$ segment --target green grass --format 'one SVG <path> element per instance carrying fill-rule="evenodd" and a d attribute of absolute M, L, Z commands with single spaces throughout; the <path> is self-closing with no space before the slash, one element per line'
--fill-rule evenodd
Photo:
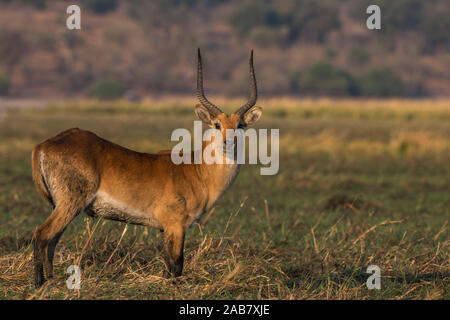
<path fill-rule="evenodd" d="M 164 267 L 161 256 L 161 237 L 160 231 L 129 225 L 122 241 L 119 240 L 126 224 L 92 219 L 81 213 L 63 234 L 55 255 L 55 278 L 38 291 L 32 286 L 32 248 L 29 243 L 34 230 L 50 214 L 50 208 L 38 196 L 31 178 L 30 155 L 34 145 L 70 127 L 87 129 L 115 142 L 139 151 L 150 152 L 171 147 L 170 134 L 175 128 L 184 127 L 192 130 L 193 113 L 134 113 L 130 107 L 116 112 L 103 108 L 57 108 L 9 113 L 0 125 L 0 299 L 340 299 L 449 299 L 448 221 L 450 210 L 450 124 L 447 117 L 437 118 L 431 104 L 423 111 L 418 102 L 410 113 L 421 112 L 413 117 L 387 117 L 386 110 L 407 115 L 409 111 L 388 107 L 362 109 L 359 117 L 357 107 L 351 107 L 352 117 L 336 116 L 340 111 L 321 106 L 325 113 L 316 113 L 312 101 L 309 113 L 293 112 L 295 105 L 288 105 L 286 114 L 270 108 L 257 127 L 280 128 L 280 172 L 274 176 L 259 176 L 259 166 L 245 165 L 233 186 L 217 204 L 215 210 L 205 225 L 194 225 L 186 235 L 184 275 L 176 281 L 162 279 Z M 79 260 L 83 272 L 81 290 L 68 290 L 65 283 L 67 267 Z M 379 265 L 382 275 L 381 290 L 367 290 L 365 269 L 372 264 Z M 450 108 L 440 106 L 438 112 L 448 115 Z"/>

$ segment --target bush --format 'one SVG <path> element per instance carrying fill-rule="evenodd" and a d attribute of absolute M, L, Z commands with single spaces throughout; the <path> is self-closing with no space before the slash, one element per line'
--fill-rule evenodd
<path fill-rule="evenodd" d="M 272 1 L 251 1 L 247 0 L 237 7 L 230 19 L 232 26 L 236 28 L 241 34 L 245 34 L 249 33 L 252 29 L 258 26 L 267 26 L 268 28 L 277 27 L 282 23 L 282 19 L 276 10 L 272 5 Z"/>
<path fill-rule="evenodd" d="M 249 35 L 249 38 L 253 40 L 254 42 L 260 46 L 265 48 L 281 44 L 283 39 L 277 29 L 270 28 L 265 26 L 259 26 L 252 29 L 252 30 Z"/>
<path fill-rule="evenodd" d="M 357 46 L 351 48 L 348 54 L 348 61 L 351 62 L 359 64 L 364 64 L 370 61 L 370 54 L 365 48 Z"/>
<path fill-rule="evenodd" d="M 118 0 L 83 0 L 83 5 L 88 9 L 96 13 L 101 14 L 116 10 L 118 4 Z"/>
<path fill-rule="evenodd" d="M 358 91 L 353 78 L 350 74 L 334 66 L 327 62 L 317 62 L 303 72 L 303 74 L 299 73 L 298 86 L 297 84 L 299 90 L 309 94 L 318 95 L 329 95 L 334 96 L 353 95 L 357 95 Z"/>
<path fill-rule="evenodd" d="M 444 11 L 437 11 L 430 14 L 426 16 L 422 24 L 422 26 L 428 47 L 429 51 L 432 51 L 437 48 L 441 46 L 445 49 L 450 48 L 450 9 L 448 8 Z"/>
<path fill-rule="evenodd" d="M 73 70 L 66 72 L 66 76 L 61 83 L 61 88 L 66 91 L 71 92 L 79 92 L 89 88 L 92 83 L 94 79 L 94 75 L 91 69 L 87 68 L 79 70 Z"/>
<path fill-rule="evenodd" d="M 90 96 L 101 99 L 115 99 L 119 98 L 124 95 L 125 90 L 120 81 L 109 79 L 105 80 L 98 80 L 93 86 L 90 91 Z"/>
<path fill-rule="evenodd" d="M 82 37 L 79 33 L 67 30 L 62 34 L 62 38 L 64 42 L 68 47 L 69 49 L 73 50 L 83 45 L 84 43 L 84 41 Z"/>
<path fill-rule="evenodd" d="M 46 0 L 21 0 L 22 3 L 26 5 L 28 5 L 41 10 L 46 8 Z"/>
<path fill-rule="evenodd" d="M 404 87 L 402 79 L 390 68 L 383 68 L 374 70 L 358 78 L 358 84 L 361 95 L 368 96 L 376 96 L 381 97 L 394 96 L 398 96 L 403 95 L 404 91 Z"/>
<path fill-rule="evenodd" d="M 8 80 L 5 75 L 0 74 L 0 97 L 1 95 L 5 95 L 7 94 L 9 90 L 10 84 Z"/>
<path fill-rule="evenodd" d="M 324 52 L 324 55 L 326 59 L 331 60 L 335 59 L 338 55 L 337 51 L 335 49 L 331 48 L 326 48 Z"/>
<path fill-rule="evenodd" d="M 339 29 L 340 25 L 340 21 L 338 15 L 338 7 L 335 3 L 328 1 L 305 0 L 303 1 L 293 1 L 295 7 L 286 18 L 289 22 L 290 34 L 290 39 L 293 43 L 299 39 L 315 42 L 324 42 L 326 37 L 330 31 Z"/>
<path fill-rule="evenodd" d="M 420 25 L 420 23 L 423 18 L 423 0 L 397 0 L 395 1 L 384 1 L 383 5 L 381 9 L 384 16 L 384 20 L 383 23 L 394 31 L 402 30 L 417 29 Z"/>
<path fill-rule="evenodd" d="M 29 45 L 25 37 L 25 32 L 15 31 L 6 29 L 0 29 L 0 64 L 8 65 L 10 67 L 15 65 L 28 53 Z"/>
<path fill-rule="evenodd" d="M 289 43 L 295 42 L 300 38 L 311 41 L 323 42 L 326 36 L 331 30 L 339 28 L 340 24 L 339 18 L 337 14 L 337 7 L 333 2 L 329 1 L 320 2 L 315 0 L 305 0 L 301 1 L 291 0 L 268 0 L 254 1 L 246 0 L 234 10 L 230 20 L 233 27 L 236 28 L 241 35 L 249 35 L 253 29 L 263 26 L 270 29 L 278 29 L 283 28 L 287 29 L 288 39 Z"/>

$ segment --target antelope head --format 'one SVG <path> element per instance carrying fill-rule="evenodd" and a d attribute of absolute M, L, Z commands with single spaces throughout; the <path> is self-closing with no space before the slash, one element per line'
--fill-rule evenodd
<path fill-rule="evenodd" d="M 203 87 L 203 81 L 202 62 L 200 50 L 198 48 L 198 61 L 197 84 L 197 94 L 200 104 L 196 104 L 195 111 L 200 120 L 212 129 L 220 130 L 223 138 L 223 143 L 227 149 L 236 148 L 235 137 L 229 138 L 227 140 L 227 130 L 245 129 L 248 126 L 253 124 L 258 121 L 262 113 L 262 108 L 258 106 L 254 106 L 257 100 L 257 86 L 253 63 L 253 51 L 252 49 L 249 61 L 250 73 L 250 96 L 247 102 L 236 111 L 230 115 L 225 114 L 221 109 L 212 103 L 206 98 Z"/>

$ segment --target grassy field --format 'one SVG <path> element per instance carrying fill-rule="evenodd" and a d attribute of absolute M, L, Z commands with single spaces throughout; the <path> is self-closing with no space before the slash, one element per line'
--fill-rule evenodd
<path fill-rule="evenodd" d="M 257 128 L 280 128 L 280 172 L 274 176 L 261 176 L 257 165 L 245 165 L 233 186 L 217 204 L 211 216 L 189 230 L 185 245 L 185 266 L 183 276 L 175 281 L 162 278 L 164 267 L 161 254 L 162 236 L 158 230 L 97 219 L 93 220 L 82 214 L 75 219 L 63 235 L 55 253 L 55 278 L 36 291 L 32 284 L 32 249 L 30 242 L 34 229 L 50 214 L 50 207 L 39 198 L 31 178 L 30 153 L 35 144 L 70 127 L 87 129 L 115 142 L 139 151 L 150 152 L 171 147 L 170 136 L 173 129 L 182 127 L 192 130 L 194 100 L 145 101 L 139 104 L 121 102 L 103 103 L 91 101 L 52 106 L 34 110 L 9 111 L 0 121 L 0 299 L 367 299 L 449 299 L 450 268 L 448 253 L 449 242 L 448 223 L 450 208 L 450 101 L 356 100 L 270 100 L 259 103 L 265 110 Z M 67 290 L 65 270 L 73 263 L 82 267 L 81 290 Z M 368 290 L 366 268 L 373 264 L 381 268 L 381 290 Z M 219 101 L 228 111 L 241 101 Z"/>

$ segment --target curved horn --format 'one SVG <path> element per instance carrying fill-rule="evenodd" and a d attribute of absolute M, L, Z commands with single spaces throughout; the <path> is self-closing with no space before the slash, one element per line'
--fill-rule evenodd
<path fill-rule="evenodd" d="M 198 63 L 197 84 L 197 96 L 201 104 L 209 110 L 212 115 L 216 116 L 223 112 L 216 106 L 207 99 L 204 93 L 203 84 L 202 62 L 201 59 L 200 49 L 198 47 Z"/>
<path fill-rule="evenodd" d="M 248 110 L 254 106 L 257 100 L 257 85 L 256 80 L 253 63 L 253 51 L 252 49 L 249 62 L 250 68 L 250 96 L 248 102 L 236 111 L 235 114 L 241 116 L 247 112 Z"/>

